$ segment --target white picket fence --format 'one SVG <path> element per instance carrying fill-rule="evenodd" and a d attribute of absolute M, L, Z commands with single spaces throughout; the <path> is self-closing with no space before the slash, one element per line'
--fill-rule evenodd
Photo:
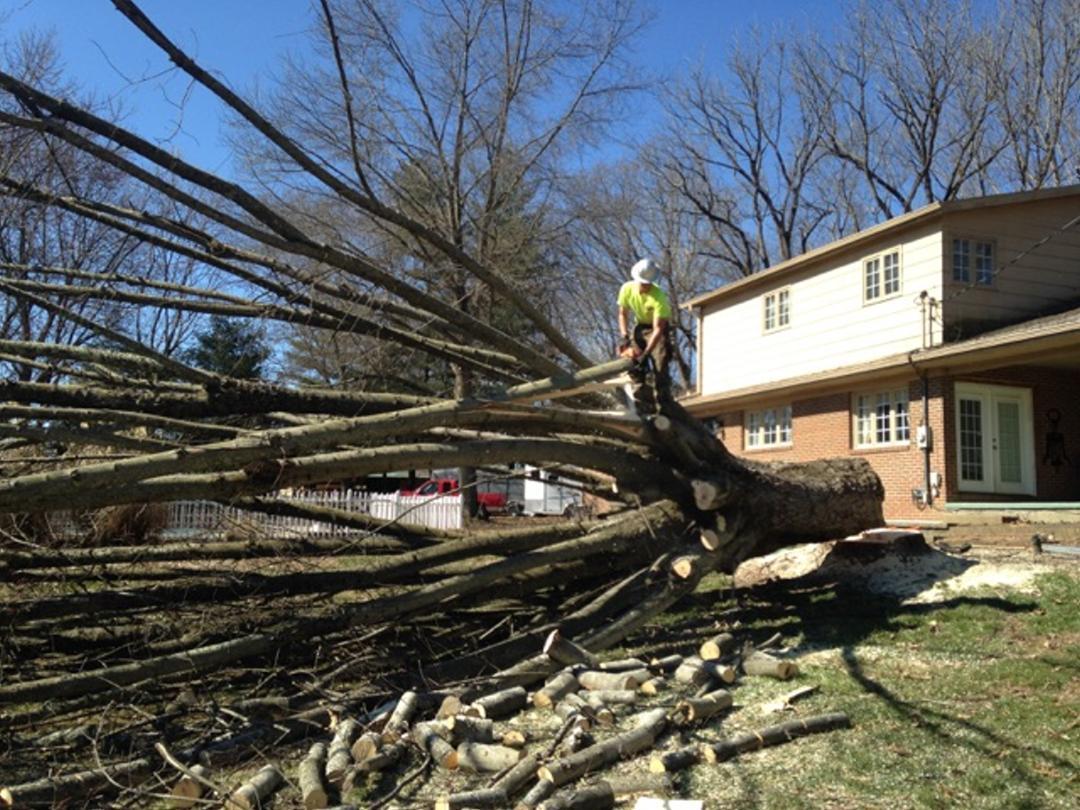
<path fill-rule="evenodd" d="M 333 538 L 365 533 L 363 529 L 298 517 L 270 515 L 224 506 L 216 502 L 199 500 L 169 503 L 163 537 L 173 539 L 187 537 L 222 537 L 230 533 L 251 532 L 275 536 L 297 536 L 313 538 Z M 441 529 L 462 529 L 461 495 L 446 495 L 433 497 L 375 493 L 358 490 L 337 490 L 312 492 L 280 496 L 280 500 L 307 505 L 329 507 L 386 520 Z M 53 530 L 59 536 L 77 533 L 78 529 L 69 515 L 58 515 L 51 521 Z"/>
<path fill-rule="evenodd" d="M 361 529 L 299 517 L 270 515 L 242 510 L 207 501 L 171 502 L 164 535 L 168 536 L 189 535 L 211 536 L 242 528 L 273 535 L 292 535 L 323 538 L 344 536 L 365 532 Z M 335 508 L 384 520 L 393 520 L 406 524 L 441 529 L 458 529 L 462 528 L 460 495 L 431 497 L 403 496 L 393 493 L 385 494 L 354 490 L 314 492 L 292 495 L 280 499 L 292 503 Z"/>

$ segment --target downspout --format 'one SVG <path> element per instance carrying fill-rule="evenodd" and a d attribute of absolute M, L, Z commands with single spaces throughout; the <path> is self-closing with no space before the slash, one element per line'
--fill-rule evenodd
<path fill-rule="evenodd" d="M 922 443 L 924 466 L 924 483 L 922 501 L 922 508 L 932 505 L 934 499 L 931 481 L 932 434 L 929 423 L 929 380 L 928 373 L 920 370 L 914 358 L 915 350 L 910 350 L 907 359 L 922 383 L 922 420 L 920 426 L 924 436 L 916 440 Z M 924 289 L 919 296 L 922 320 L 922 350 L 927 348 L 927 335 L 930 334 L 932 339 L 932 323 L 929 316 L 935 303 Z"/>

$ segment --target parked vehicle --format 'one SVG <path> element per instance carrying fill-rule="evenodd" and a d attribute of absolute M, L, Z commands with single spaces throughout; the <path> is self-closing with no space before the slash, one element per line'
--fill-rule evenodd
<path fill-rule="evenodd" d="M 477 498 L 480 517 L 502 513 L 517 515 L 522 514 L 523 508 L 520 502 L 510 500 L 505 492 L 495 491 L 484 486 L 483 481 L 477 488 Z M 422 496 L 433 497 L 460 493 L 458 479 L 447 477 L 430 478 L 415 489 L 403 488 L 398 493 L 403 496 Z"/>
<path fill-rule="evenodd" d="M 560 476 L 555 472 L 527 466 L 524 487 L 524 510 L 526 515 L 561 515 L 569 518 L 588 515 L 588 509 L 583 503 L 582 494 L 575 481 L 560 481 Z"/>

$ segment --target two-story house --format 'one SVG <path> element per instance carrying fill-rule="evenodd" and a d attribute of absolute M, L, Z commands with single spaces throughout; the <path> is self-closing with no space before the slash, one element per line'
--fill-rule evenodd
<path fill-rule="evenodd" d="M 887 518 L 929 517 L 939 510 L 1011 502 L 1080 503 L 1080 185 L 932 204 L 838 240 L 687 302 L 697 319 L 697 391 L 683 402 L 693 414 L 713 421 L 726 446 L 737 454 L 762 460 L 805 460 L 842 456 L 864 456 L 885 483 Z"/>

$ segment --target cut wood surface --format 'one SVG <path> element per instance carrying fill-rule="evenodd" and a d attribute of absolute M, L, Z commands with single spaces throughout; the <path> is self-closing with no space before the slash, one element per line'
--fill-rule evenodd
<path fill-rule="evenodd" d="M 202 798 L 207 789 L 200 779 L 206 780 L 210 774 L 209 769 L 200 764 L 194 764 L 189 767 L 190 774 L 182 774 L 170 791 L 170 806 L 184 808 L 194 806 L 200 798 Z"/>
<path fill-rule="evenodd" d="M 699 657 L 705 661 L 710 661 L 717 660 L 729 653 L 734 651 L 736 647 L 736 640 L 734 636 L 728 633 L 719 633 L 701 644 L 699 651 Z"/>
<path fill-rule="evenodd" d="M 273 765 L 266 765 L 243 784 L 225 801 L 226 810 L 261 810 L 268 804 L 267 800 L 281 785 L 284 780 L 279 770 Z"/>
<path fill-rule="evenodd" d="M 578 689 L 580 684 L 574 673 L 570 671 L 563 671 L 558 673 L 533 694 L 533 704 L 539 708 L 552 708 L 563 696 Z"/>
<path fill-rule="evenodd" d="M 676 705 L 675 711 L 681 718 L 684 723 L 697 723 L 711 718 L 730 708 L 733 704 L 733 697 L 729 691 L 720 689 L 698 697 L 689 697 L 682 700 Z"/>

